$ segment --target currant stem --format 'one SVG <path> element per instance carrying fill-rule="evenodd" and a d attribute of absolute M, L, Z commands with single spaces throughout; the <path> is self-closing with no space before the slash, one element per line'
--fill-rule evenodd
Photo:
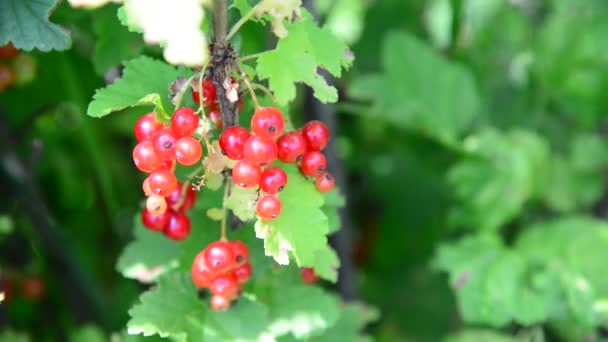
<path fill-rule="evenodd" d="M 227 178 L 226 178 L 224 190 L 223 203 L 223 215 L 221 223 L 221 235 L 220 240 L 222 241 L 226 241 L 228 240 L 226 234 L 226 224 L 228 213 L 227 209 L 225 205 L 226 202 L 232 185 L 232 181 Z"/>
<path fill-rule="evenodd" d="M 249 81 L 246 73 L 239 70 L 241 72 L 241 76 L 247 87 L 253 100 L 254 104 L 256 110 L 260 108 L 260 106 L 256 96 L 252 85 Z"/>
<path fill-rule="evenodd" d="M 175 210 L 181 206 L 185 200 L 187 189 L 190 185 L 192 181 L 199 173 L 205 169 L 203 165 L 202 165 L 198 167 L 198 168 L 188 175 L 187 175 L 186 179 L 183 184 L 182 188 L 180 192 L 181 192 L 180 200 L 173 206 L 174 211 Z"/>
<path fill-rule="evenodd" d="M 241 57 L 237 59 L 238 62 L 242 62 L 250 60 L 255 59 L 262 55 L 265 52 L 258 52 L 260 53 L 256 53 Z"/>
<path fill-rule="evenodd" d="M 261 91 L 271 99 L 273 106 L 277 107 L 277 105 L 274 97 L 272 93 L 269 89 L 262 85 L 257 83 L 252 83 L 252 87 Z"/>
<path fill-rule="evenodd" d="M 179 109 L 183 100 L 185 94 L 190 85 L 191 81 L 193 80 L 196 75 L 196 74 L 192 76 L 191 76 L 180 89 L 177 95 L 175 106 L 175 110 Z"/>
<path fill-rule="evenodd" d="M 255 15 L 256 11 L 256 7 L 254 6 L 251 10 L 238 20 L 231 28 L 229 32 L 226 37 L 226 41 L 230 40 L 238 31 L 243 25 Z"/>

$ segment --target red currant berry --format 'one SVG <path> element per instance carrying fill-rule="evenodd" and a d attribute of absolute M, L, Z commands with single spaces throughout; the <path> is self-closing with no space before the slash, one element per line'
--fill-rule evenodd
<path fill-rule="evenodd" d="M 254 163 L 262 166 L 271 164 L 276 159 L 277 155 L 277 147 L 276 143 L 272 140 L 263 138 L 259 136 L 251 135 L 244 145 L 244 158 Z"/>
<path fill-rule="evenodd" d="M 153 193 L 149 185 L 149 181 L 147 177 L 143 182 L 142 184 L 142 188 L 143 190 L 145 195 L 148 196 L 152 195 Z"/>
<path fill-rule="evenodd" d="M 44 281 L 40 278 L 36 276 L 32 276 L 27 278 L 23 281 L 21 290 L 24 297 L 31 302 L 35 302 L 39 300 L 44 296 L 46 288 L 45 287 Z"/>
<path fill-rule="evenodd" d="M 284 119 L 282 113 L 278 109 L 270 107 L 263 107 L 256 110 L 251 120 L 251 129 L 253 133 L 263 138 L 272 139 L 279 137 L 282 133 L 284 129 Z"/>
<path fill-rule="evenodd" d="M 303 156 L 301 162 L 300 169 L 302 173 L 306 176 L 317 177 L 321 175 L 326 172 L 327 162 L 325 156 L 321 152 L 315 151 L 307 151 Z"/>
<path fill-rule="evenodd" d="M 135 164 L 138 169 L 144 172 L 151 172 L 159 168 L 162 164 L 163 160 L 160 154 L 156 151 L 152 142 L 148 141 L 143 141 L 136 146 L 133 151 L 133 159 Z"/>
<path fill-rule="evenodd" d="M 134 133 L 136 138 L 139 142 L 149 140 L 159 131 L 163 129 L 163 124 L 156 119 L 156 113 L 150 113 L 141 117 L 136 123 L 134 127 Z"/>
<path fill-rule="evenodd" d="M 196 191 L 191 188 L 193 187 L 187 187 L 183 201 L 182 198 L 182 194 L 183 184 L 179 182 L 175 190 L 171 194 L 165 198 L 167 202 L 167 205 L 175 210 L 179 210 L 185 213 L 191 209 L 194 205 L 196 200 Z M 174 207 L 178 204 L 180 204 L 179 207 Z"/>
<path fill-rule="evenodd" d="M 318 151 L 323 150 L 326 146 L 328 142 L 329 138 L 329 130 L 325 124 L 319 121 L 315 120 L 307 123 L 303 128 L 303 134 L 306 140 L 308 147 L 308 149 Z"/>
<path fill-rule="evenodd" d="M 237 280 L 237 283 L 242 285 L 243 284 L 248 281 L 251 276 L 252 272 L 252 269 L 250 263 L 246 263 L 238 267 L 233 270 L 233 274 Z"/>
<path fill-rule="evenodd" d="M 261 176 L 261 168 L 257 165 L 248 160 L 241 160 L 235 164 L 232 170 L 232 176 L 235 183 L 240 186 L 246 188 L 250 188 L 258 186 L 260 182 Z"/>
<path fill-rule="evenodd" d="M 154 216 L 162 215 L 162 214 L 166 212 L 167 208 L 167 204 L 165 198 L 155 194 L 151 194 L 148 198 L 146 202 L 146 208 L 149 213 Z"/>
<path fill-rule="evenodd" d="M 210 304 L 212 309 L 216 311 L 224 311 L 228 310 L 231 305 L 230 299 L 224 296 L 220 296 L 214 295 L 211 299 Z"/>
<path fill-rule="evenodd" d="M 10 59 L 15 57 L 19 54 L 19 50 L 17 50 L 11 42 L 8 43 L 2 46 L 0 46 L 0 58 L 3 59 Z"/>
<path fill-rule="evenodd" d="M 206 264 L 204 255 L 204 251 L 199 252 L 193 262 L 191 269 L 191 273 L 193 281 L 197 286 L 202 288 L 209 286 L 212 279 L 216 277 L 217 273 L 213 272 Z"/>
<path fill-rule="evenodd" d="M 276 194 L 283 190 L 287 182 L 287 176 L 285 172 L 282 168 L 278 167 L 272 167 L 267 169 L 262 173 L 260 183 L 261 190 L 265 193 L 270 195 L 272 194 Z"/>
<path fill-rule="evenodd" d="M 333 176 L 329 173 L 327 173 L 327 172 L 316 178 L 315 185 L 318 191 L 322 192 L 326 192 L 330 191 L 334 188 L 335 184 L 335 180 Z"/>
<path fill-rule="evenodd" d="M 209 289 L 213 295 L 217 295 L 229 298 L 238 295 L 239 289 L 236 278 L 233 274 L 220 274 L 210 282 Z"/>
<path fill-rule="evenodd" d="M 175 157 L 178 163 L 186 166 L 195 164 L 201 159 L 202 155 L 202 147 L 198 140 L 190 136 L 186 136 L 181 138 L 175 142 Z"/>
<path fill-rule="evenodd" d="M 249 258 L 249 253 L 247 245 L 241 241 L 237 240 L 233 240 L 228 242 L 231 249 L 235 258 L 235 267 L 241 266 L 242 265 L 248 262 Z"/>
<path fill-rule="evenodd" d="M 173 213 L 170 209 L 166 210 L 163 214 L 159 215 L 152 215 L 145 207 L 142 211 L 142 222 L 145 227 L 153 231 L 162 231 L 168 224 Z"/>
<path fill-rule="evenodd" d="M 175 142 L 180 138 L 172 128 L 165 128 L 160 131 L 154 135 L 153 140 L 156 151 L 160 154 L 163 159 L 168 160 L 175 160 Z"/>
<path fill-rule="evenodd" d="M 277 142 L 278 150 L 278 157 L 282 162 L 289 163 L 295 163 L 301 159 L 307 148 L 307 144 L 305 139 L 301 132 L 297 131 L 287 133 L 280 138 Z"/>
<path fill-rule="evenodd" d="M 219 144 L 221 148 L 223 153 L 229 158 L 233 160 L 238 160 L 243 159 L 244 155 L 244 146 L 245 142 L 250 138 L 250 134 L 245 128 L 238 126 L 232 126 L 223 131 L 219 139 Z"/>
<path fill-rule="evenodd" d="M 183 137 L 192 135 L 196 130 L 199 124 L 199 119 L 194 109 L 186 107 L 182 107 L 175 111 L 171 120 L 171 124 L 172 128 L 177 135 L 178 136 Z"/>
<path fill-rule="evenodd" d="M 173 171 L 175 166 L 175 161 L 173 160 L 163 160 L 162 164 L 161 165 L 158 169 L 159 170 L 164 170 Z"/>
<path fill-rule="evenodd" d="M 163 231 L 166 236 L 171 239 L 176 241 L 183 240 L 188 237 L 191 229 L 191 224 L 189 218 L 184 214 L 180 212 L 173 212 L 168 224 L 165 227 Z"/>
<path fill-rule="evenodd" d="M 16 74 L 13 68 L 7 65 L 1 64 L 0 65 L 0 91 L 5 89 L 14 84 L 16 80 Z"/>
<path fill-rule="evenodd" d="M 216 100 L 216 92 L 214 84 L 211 80 L 203 80 L 202 85 L 204 102 L 205 106 L 210 107 Z M 192 99 L 196 104 L 200 104 L 200 93 L 193 90 L 192 93 Z"/>
<path fill-rule="evenodd" d="M 300 271 L 302 280 L 307 284 L 312 284 L 316 283 L 320 279 L 318 275 L 314 272 L 314 269 L 310 268 L 301 268 Z"/>
<path fill-rule="evenodd" d="M 177 180 L 173 172 L 165 170 L 159 170 L 152 173 L 149 177 L 149 182 L 150 188 L 152 192 L 163 197 L 169 196 L 173 192 L 177 186 Z"/>
<path fill-rule="evenodd" d="M 276 219 L 280 214 L 282 209 L 282 205 L 280 200 L 276 197 L 272 196 L 265 196 L 259 200 L 256 206 L 256 212 L 259 218 L 266 221 L 270 221 Z"/>
<path fill-rule="evenodd" d="M 230 270 L 234 267 L 235 257 L 230 246 L 227 242 L 223 241 L 217 241 L 208 245 L 204 252 L 207 265 L 211 270 L 218 273 Z"/>
<path fill-rule="evenodd" d="M 223 123 L 221 117 L 221 112 L 216 108 L 211 108 L 207 113 L 208 117 L 218 130 L 223 128 Z"/>

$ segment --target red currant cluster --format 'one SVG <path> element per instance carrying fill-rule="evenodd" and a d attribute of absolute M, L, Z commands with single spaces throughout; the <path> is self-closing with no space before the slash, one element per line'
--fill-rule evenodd
<path fill-rule="evenodd" d="M 194 204 L 196 195 L 192 189 L 184 189 L 178 182 L 173 171 L 175 166 L 175 161 L 183 165 L 192 165 L 198 162 L 202 156 L 202 147 L 199 141 L 191 136 L 199 126 L 199 119 L 194 109 L 184 107 L 175 111 L 169 127 L 156 120 L 156 115 L 152 113 L 143 116 L 135 123 L 134 132 L 139 144 L 133 149 L 133 160 L 138 169 L 150 174 L 144 181 L 142 186 L 144 192 L 148 197 L 145 208 L 142 213 L 142 221 L 147 228 L 157 231 L 163 231 L 166 236 L 174 240 L 184 240 L 190 232 L 190 221 L 185 214 Z"/>
<path fill-rule="evenodd" d="M 235 126 L 225 129 L 220 136 L 219 143 L 223 153 L 232 160 L 238 160 L 232 170 L 232 176 L 235 183 L 241 187 L 250 188 L 259 187 L 266 195 L 259 200 L 256 206 L 256 214 L 263 220 L 273 220 L 280 215 L 282 207 L 280 200 L 274 196 L 284 189 L 287 183 L 287 175 L 281 167 L 269 167 L 277 158 L 285 163 L 299 163 L 300 170 L 305 176 L 316 177 L 316 186 L 319 191 L 324 192 L 331 190 L 334 185 L 334 178 L 327 170 L 327 164 L 325 156 L 320 152 L 327 145 L 329 137 L 329 130 L 321 121 L 312 121 L 306 124 L 302 129 L 287 133 L 281 136 L 285 126 L 284 118 L 280 110 L 270 107 L 265 107 L 257 109 L 251 120 L 251 132 L 241 126 Z"/>
<path fill-rule="evenodd" d="M 246 244 L 237 240 L 231 241 L 217 241 L 210 244 L 195 257 L 191 270 L 191 274 L 194 284 L 200 288 L 208 288 L 213 295 L 211 302 L 211 307 L 215 310 L 225 310 L 229 308 L 232 300 L 235 300 L 239 295 L 243 286 L 251 276 L 252 270 L 249 260 L 249 252 Z"/>
<path fill-rule="evenodd" d="M 203 80 L 202 85 L 203 93 L 202 91 L 203 103 L 204 107 L 207 109 L 206 112 L 207 117 L 214 123 L 217 129 L 223 129 L 223 124 L 221 118 L 221 112 L 217 100 L 217 96 L 215 87 L 212 81 L 207 79 L 208 80 Z M 197 91 L 198 87 L 198 83 L 192 85 L 195 87 L 191 92 L 192 98 L 195 103 L 200 105 L 201 95 L 199 91 Z M 238 98 L 238 109 L 239 113 L 242 109 L 243 105 L 242 99 Z M 233 86 L 236 84 L 236 80 L 233 78 L 231 78 L 231 82 Z"/>

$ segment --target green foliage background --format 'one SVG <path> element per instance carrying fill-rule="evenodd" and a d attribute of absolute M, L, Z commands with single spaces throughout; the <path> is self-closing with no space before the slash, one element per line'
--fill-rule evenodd
<path fill-rule="evenodd" d="M 184 331 L 193 341 L 213 336 L 253 338 L 269 324 L 276 330 L 288 329 L 281 339 L 312 338 L 311 331 L 324 330 L 313 338 L 337 341 L 364 337 L 344 335 L 377 318 L 365 331 L 378 341 L 600 341 L 607 327 L 608 283 L 605 276 L 608 242 L 605 172 L 608 165 L 608 145 L 605 138 L 608 80 L 608 3 L 602 0 L 381 0 L 324 0 L 315 2 L 325 26 L 350 45 L 355 57 L 354 66 L 337 81 L 339 130 L 334 138 L 348 175 L 348 205 L 352 216 L 357 282 L 361 300 L 379 309 L 380 317 L 353 304 L 335 309 L 337 298 L 326 291 L 301 285 L 291 268 L 275 276 L 292 285 L 275 294 L 263 284 L 254 289 L 269 307 L 247 297 L 235 315 L 256 316 L 250 326 L 205 314 L 205 332 L 188 322 L 159 322 L 154 328 L 179 340 Z M 140 339 L 123 333 L 131 308 L 130 328 L 144 332 L 155 319 L 152 307 L 168 307 L 183 316 L 205 309 L 188 290 L 192 285 L 177 271 L 161 277 L 158 291 L 137 298 L 144 286 L 123 277 L 134 278 L 127 267 L 154 245 L 164 254 L 149 253 L 144 260 L 154 263 L 163 259 L 169 268 L 198 246 L 175 246 L 149 235 L 139 225 L 133 234 L 133 217 L 139 210 L 141 176 L 131 164 L 132 124 L 145 109 L 129 109 L 101 120 L 84 115 L 95 90 L 104 86 L 103 75 L 107 70 L 142 54 L 160 59 L 159 49 L 142 45 L 141 36 L 120 25 L 113 5 L 89 13 L 61 4 L 50 19 L 71 31 L 71 49 L 60 52 L 31 52 L 38 65 L 35 82 L 0 93 L 0 111 L 11 130 L 10 145 L 3 146 L 3 171 L 7 169 L 7 151 L 16 151 L 27 164 L 55 221 L 60 245 L 82 272 L 81 280 L 93 301 L 89 326 L 67 304 L 62 276 L 48 257 L 48 246 L 16 199 L 14 179 L 3 178 L 1 183 L 10 195 L 0 199 L 2 215 L 2 271 L 42 275 L 49 292 L 40 304 L 18 300 L 0 307 L 6 327 L 0 341 L 56 339 L 58 326 L 73 341 L 103 341 L 112 331 L 119 342 Z M 283 104 L 296 97 L 289 110 L 297 123 L 304 122 L 303 85 L 295 93 L 278 68 L 263 73 Z M 244 55 L 259 52 L 268 45 L 267 27 L 248 22 L 235 42 Z M 97 95 L 121 109 L 146 94 L 128 88 Z M 295 312 L 324 312 L 320 326 L 302 330 L 278 323 L 297 319 Z M 149 74 L 144 67 L 131 75 L 143 84 L 165 84 L 177 75 L 174 69 Z M 67 46 L 63 36 L 53 25 L 43 38 L 54 48 Z M 288 40 L 285 49 L 266 56 L 260 64 L 280 63 L 290 45 Z M 183 289 L 181 297 L 168 304 L 162 294 L 167 287 Z M 273 267 L 259 244 L 260 269 Z M 105 108 L 88 106 L 90 116 L 103 116 Z M 308 308 L 296 299 L 311 298 L 320 306 Z M 308 83 L 319 82 L 307 74 L 295 75 Z M 241 238 L 255 241 L 252 226 Z M 335 96 L 330 89 L 322 89 L 322 99 Z M 118 260 L 121 250 L 135 236 L 134 242 Z M 0 40 L 13 39 L 6 36 L 0 23 Z M 201 213 L 214 205 L 200 204 Z M 158 97 L 167 107 L 165 92 Z"/>

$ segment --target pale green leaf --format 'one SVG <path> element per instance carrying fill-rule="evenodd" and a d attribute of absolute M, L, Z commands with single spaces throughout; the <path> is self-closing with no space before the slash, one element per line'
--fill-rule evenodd
<path fill-rule="evenodd" d="M 340 315 L 335 325 L 328 329 L 320 336 L 312 338 L 311 341 L 320 342 L 324 341 L 328 342 L 341 341 L 364 342 L 371 342 L 373 339 L 369 336 L 362 334 L 362 331 L 366 325 L 378 319 L 379 317 L 379 312 L 374 308 L 357 303 L 352 303 L 350 304 L 346 304 L 340 308 Z"/>
<path fill-rule="evenodd" d="M 255 218 L 255 206 L 258 195 L 257 189 L 253 188 L 248 189 L 235 185 L 232 189 L 232 191 L 225 203 L 226 208 L 230 209 L 237 217 L 243 221 L 251 220 Z"/>
<path fill-rule="evenodd" d="M 508 335 L 501 333 L 497 331 L 486 329 L 467 329 L 454 334 L 450 335 L 443 340 L 443 342 L 508 342 L 524 342 Z"/>

